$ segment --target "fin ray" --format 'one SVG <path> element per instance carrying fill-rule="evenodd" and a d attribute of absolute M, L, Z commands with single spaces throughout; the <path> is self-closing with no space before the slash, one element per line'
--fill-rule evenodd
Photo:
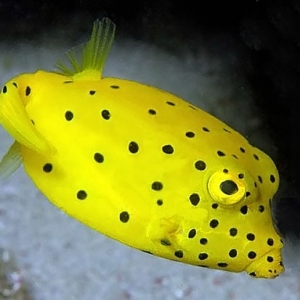
<path fill-rule="evenodd" d="M 61 62 L 57 62 L 56 66 L 60 71 L 63 75 L 72 76 L 85 71 L 90 70 L 97 71 L 99 75 L 99 78 L 101 78 L 103 68 L 110 50 L 111 46 L 113 42 L 115 31 L 116 26 L 111 20 L 107 18 L 103 18 L 101 21 L 97 19 L 93 25 L 92 33 L 90 39 L 88 43 L 82 46 L 81 57 L 78 58 L 75 47 L 66 53 L 70 67 Z"/>
<path fill-rule="evenodd" d="M 18 169 L 22 163 L 22 159 L 20 151 L 19 142 L 15 141 L 7 152 L 3 157 L 0 163 L 0 177 L 4 179 L 6 179 Z"/>

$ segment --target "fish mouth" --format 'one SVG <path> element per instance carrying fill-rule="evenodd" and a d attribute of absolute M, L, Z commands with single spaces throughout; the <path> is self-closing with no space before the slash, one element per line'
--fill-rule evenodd
<path fill-rule="evenodd" d="M 246 272 L 251 276 L 259 278 L 275 278 L 281 274 L 284 270 L 284 264 L 283 266 L 281 255 L 279 250 L 277 249 L 273 249 L 255 261 L 248 265 L 247 269 L 246 267 Z"/>
<path fill-rule="evenodd" d="M 0 96 L 0 122 L 5 129 L 19 144 L 31 149 L 39 153 L 44 154 L 49 154 L 55 151 L 53 147 L 46 139 L 35 127 L 27 113 L 24 103 L 21 98 L 19 94 L 18 86 L 15 81 L 10 80 L 2 89 Z"/>

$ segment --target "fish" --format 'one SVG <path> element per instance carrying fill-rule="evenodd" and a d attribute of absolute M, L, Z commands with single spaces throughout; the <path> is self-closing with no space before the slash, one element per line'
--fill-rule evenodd
<path fill-rule="evenodd" d="M 279 173 L 273 160 L 265 153 L 252 145 L 238 132 L 212 115 L 171 93 L 146 84 L 120 78 L 103 77 L 102 72 L 114 39 L 116 24 L 107 18 L 94 22 L 90 40 L 81 48 L 80 57 L 74 49 L 67 53 L 68 62 L 57 64 L 57 70 L 52 71 L 38 70 L 34 73 L 23 73 L 12 78 L 2 87 L 0 97 L 0 123 L 15 141 L 1 160 L 0 170 L 3 179 L 23 165 L 26 172 L 38 189 L 58 208 L 89 227 L 128 246 L 159 257 L 196 266 L 234 272 L 245 272 L 255 278 L 275 278 L 284 271 L 281 252 L 283 241 L 274 224 L 272 213 L 272 200 L 279 187 Z"/>

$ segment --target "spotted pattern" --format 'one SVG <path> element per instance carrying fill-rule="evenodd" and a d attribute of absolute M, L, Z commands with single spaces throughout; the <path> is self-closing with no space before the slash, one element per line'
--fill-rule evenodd
<path fill-rule="evenodd" d="M 152 183 L 152 189 L 156 191 L 159 191 L 163 189 L 163 184 L 160 182 L 156 181 Z"/>
<path fill-rule="evenodd" d="M 79 190 L 77 193 L 77 199 L 82 200 L 86 199 L 87 198 L 87 194 L 86 191 L 82 190 Z"/>
<path fill-rule="evenodd" d="M 187 131 L 189 132 L 185 132 L 187 133 L 185 134 L 188 138 L 192 138 L 195 137 L 195 133 L 190 131 Z"/>
<path fill-rule="evenodd" d="M 194 193 L 190 195 L 189 199 L 191 203 L 193 206 L 197 206 L 198 205 L 200 201 L 200 196 L 196 193 Z"/>
<path fill-rule="evenodd" d="M 204 162 L 205 161 L 199 160 L 195 162 L 195 168 L 200 171 L 204 171 L 206 168 L 206 163 Z"/>
<path fill-rule="evenodd" d="M 94 160 L 98 163 L 103 163 L 104 161 L 104 157 L 100 152 L 99 154 L 98 152 L 94 154 Z"/>
<path fill-rule="evenodd" d="M 163 205 L 163 200 L 159 199 L 158 201 L 157 199 L 157 205 L 159 206 Z"/>
<path fill-rule="evenodd" d="M 196 228 L 195 230 L 194 228 L 190 230 L 188 234 L 188 238 L 190 238 L 190 239 L 195 237 L 196 235 Z"/>
<path fill-rule="evenodd" d="M 132 140 L 129 144 L 128 148 L 130 152 L 134 154 L 138 152 L 139 151 L 139 147 L 137 143 L 133 141 Z"/>
<path fill-rule="evenodd" d="M 174 151 L 174 149 L 172 145 L 165 145 L 162 147 L 162 151 L 167 154 L 172 154 Z"/>
<path fill-rule="evenodd" d="M 31 89 L 28 85 L 25 90 L 25 95 L 28 96 L 29 96 L 31 92 Z"/>
<path fill-rule="evenodd" d="M 46 163 L 43 167 L 43 171 L 46 173 L 50 173 L 52 171 L 53 167 L 51 163 Z"/>
<path fill-rule="evenodd" d="M 66 113 L 65 111 L 65 118 L 67 121 L 71 121 L 73 119 L 74 115 L 71 111 L 67 111 Z"/>
<path fill-rule="evenodd" d="M 187 161 L 186 173 L 174 174 L 181 180 L 179 186 L 183 189 L 182 205 L 177 207 L 178 214 L 185 209 L 196 213 L 204 208 L 208 215 L 206 221 L 200 220 L 201 228 L 195 224 L 185 227 L 183 231 L 184 237 L 192 245 L 194 259 L 205 263 L 198 266 L 225 269 L 232 266 L 243 257 L 247 258 L 247 265 L 261 255 L 258 244 L 263 241 L 264 246 L 271 250 L 278 244 L 274 235 L 261 239 L 259 229 L 249 229 L 245 232 L 243 224 L 236 221 L 233 214 L 232 221 L 224 223 L 222 219 L 229 209 L 232 209 L 239 220 L 243 220 L 256 214 L 261 217 L 270 212 L 268 206 L 256 203 L 254 207 L 248 199 L 257 194 L 253 190 L 258 189 L 267 184 L 271 186 L 278 181 L 274 172 L 267 173 L 262 169 L 253 175 L 256 182 L 252 179 L 251 186 L 247 185 L 244 198 L 234 209 L 226 207 L 215 199 L 210 199 L 206 190 L 201 185 L 205 185 L 211 173 L 216 171 L 216 161 L 220 162 L 220 170 L 225 177 L 234 173 L 234 179 L 223 180 L 219 185 L 219 189 L 227 196 L 235 195 L 238 191 L 240 182 L 248 184 L 250 174 L 243 168 L 232 168 L 240 161 L 251 158 L 251 163 L 259 164 L 263 162 L 263 156 L 257 154 L 245 143 L 237 144 L 231 149 L 222 144 L 211 150 L 210 156 L 205 152 L 201 152 L 201 145 L 205 146 L 206 138 L 217 134 L 224 135 L 228 139 L 236 133 L 227 128 L 211 126 L 208 122 L 204 122 L 199 127 L 183 125 L 177 135 L 182 138 L 184 145 L 200 148 L 187 157 L 180 145 L 173 139 L 160 140 L 159 144 L 152 148 L 158 152 L 153 153 L 153 161 L 148 163 L 156 165 L 155 158 L 159 155 L 171 160 L 184 157 Z M 141 196 L 140 202 L 145 202 L 149 213 L 161 212 L 174 206 L 169 190 L 177 188 L 169 185 L 170 179 L 159 171 L 154 171 L 144 184 L 152 198 L 150 203 Z M 117 151 L 124 152 L 129 161 L 135 161 L 141 158 L 148 150 L 142 140 L 133 131 L 128 133 L 127 139 Z M 122 230 L 127 230 L 132 223 L 133 228 L 140 222 L 139 214 L 131 204 L 129 199 L 124 198 L 122 205 L 115 213 L 115 218 L 121 225 Z M 155 240 L 159 247 L 170 250 L 170 258 L 184 261 L 189 256 L 191 251 L 174 242 L 174 238 L 166 233 Z M 87 156 L 91 162 L 101 171 L 114 156 L 104 148 L 106 142 L 99 139 L 97 145 Z M 114 122 L 118 122 L 119 112 L 115 112 L 112 103 L 102 101 L 101 108 L 97 108 L 96 113 L 101 126 L 109 128 Z M 74 200 L 86 200 L 81 202 L 83 206 L 94 200 L 89 186 L 79 186 L 73 193 Z M 163 115 L 158 106 L 149 104 L 143 108 L 144 118 L 150 120 L 151 124 L 155 124 Z M 78 120 L 80 112 L 75 106 L 71 106 L 60 112 L 60 117 L 63 122 L 69 122 L 70 126 Z M 214 260 L 214 249 L 219 232 L 223 232 L 230 241 L 227 246 L 220 249 L 219 261 Z M 57 172 L 55 161 L 49 160 L 38 166 L 46 178 L 50 177 Z M 176 111 L 180 109 L 180 102 L 166 100 L 162 105 L 170 111 Z M 186 188 L 184 184 L 185 174 L 194 174 L 197 184 Z M 96 89 L 85 89 L 86 97 L 93 96 L 91 103 L 102 93 Z M 117 84 L 113 84 L 106 87 L 115 93 L 123 87 Z M 271 254 L 264 258 L 267 263 L 272 264 L 275 259 Z M 151 247 L 142 247 L 144 252 L 157 254 Z M 189 113 L 197 113 L 197 108 L 188 105 Z M 239 247 L 235 240 L 244 241 L 245 249 Z M 29 96 L 32 92 L 28 85 L 25 89 L 25 96 Z M 8 89 L 6 85 L 2 88 L 2 93 L 7 93 Z M 139 174 L 147 173 L 147 170 L 138 170 Z M 251 272 L 251 276 L 257 276 L 257 272 Z M 99 203 L 106 200 L 99 199 Z M 270 266 L 270 271 L 275 272 Z M 197 140 L 200 143 L 195 146 Z M 101 181 L 98 187 L 101 188 Z M 136 167 L 132 163 L 132 168 Z"/>
<path fill-rule="evenodd" d="M 178 258 L 183 258 L 183 252 L 180 250 L 176 251 L 175 251 L 174 255 Z"/>
<path fill-rule="evenodd" d="M 129 221 L 130 217 L 128 212 L 126 211 L 122 211 L 119 216 L 120 221 L 123 223 L 127 223 Z"/>
<path fill-rule="evenodd" d="M 149 109 L 148 112 L 150 115 L 156 115 L 156 110 L 152 109 Z"/>
<path fill-rule="evenodd" d="M 105 109 L 101 111 L 101 115 L 103 119 L 108 120 L 109 120 L 111 116 L 109 111 Z"/>
<path fill-rule="evenodd" d="M 200 241 L 201 246 L 202 245 L 206 245 L 208 242 L 209 241 L 205 238 L 201 238 Z"/>

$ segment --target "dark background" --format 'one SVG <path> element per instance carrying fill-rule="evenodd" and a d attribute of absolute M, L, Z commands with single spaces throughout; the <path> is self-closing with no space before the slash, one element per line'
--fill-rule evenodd
<path fill-rule="evenodd" d="M 300 0 L 256 0 L 222 1 L 218 0 L 208 1 L 179 1 L 163 0 L 143 1 L 97 0 L 67 1 L 63 0 L 56 2 L 48 0 L 42 1 L 4 1 L 0 0 L 0 35 L 2 41 L 31 40 L 50 31 L 69 27 L 74 29 L 65 37 L 71 39 L 90 30 L 91 23 L 97 18 L 107 16 L 117 23 L 118 29 L 118 35 L 126 36 L 153 43 L 175 53 L 183 43 L 190 43 L 192 48 L 197 48 L 197 33 L 208 37 L 216 34 L 229 33 L 236 42 L 245 49 L 245 67 L 251 65 L 247 75 L 254 92 L 254 98 L 268 127 L 269 132 L 278 151 L 277 165 L 282 177 L 288 183 L 281 190 L 275 201 L 275 216 L 279 229 L 283 235 L 288 237 L 295 236 L 300 237 L 300 195 L 299 191 L 300 183 L 300 110 L 299 106 L 300 88 Z"/>

